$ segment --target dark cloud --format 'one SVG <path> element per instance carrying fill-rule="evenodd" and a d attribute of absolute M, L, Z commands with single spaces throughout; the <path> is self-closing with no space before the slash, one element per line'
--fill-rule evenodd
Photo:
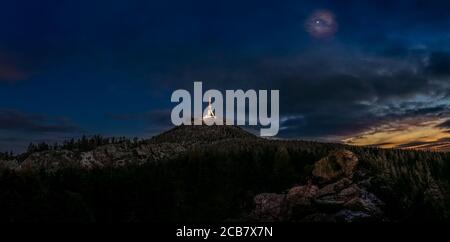
<path fill-rule="evenodd" d="M 436 68 L 423 61 L 424 57 L 431 59 L 436 59 L 433 55 L 412 49 L 407 43 L 398 41 L 362 54 L 359 49 L 352 46 L 341 46 L 330 43 L 314 43 L 310 49 L 294 55 L 259 53 L 253 56 L 231 51 L 225 54 L 219 47 L 209 45 L 206 49 L 194 54 L 189 51 L 172 52 L 168 57 L 152 56 L 161 68 L 152 75 L 154 82 L 163 83 L 169 89 L 174 90 L 180 88 L 191 90 L 193 81 L 203 81 L 205 89 L 280 89 L 280 114 L 284 117 L 294 117 L 283 121 L 280 137 L 298 137 L 320 139 L 329 137 L 350 136 L 384 123 L 403 120 L 408 117 L 422 116 L 441 117 L 449 115 L 448 107 L 438 103 L 450 92 L 442 83 L 433 82 L 430 69 Z M 115 119 L 127 120 L 146 119 L 150 122 L 149 114 L 130 115 L 117 115 Z M 162 118 L 156 123 L 170 122 L 170 115 L 154 115 Z M 424 101 L 416 98 L 420 96 L 425 97 Z M 196 45 L 191 50 L 199 49 Z"/>
<path fill-rule="evenodd" d="M 430 75 L 437 77 L 448 77 L 450 74 L 450 53 L 446 52 L 432 52 L 429 58 L 429 63 L 426 70 Z"/>
<path fill-rule="evenodd" d="M 116 121 L 122 123 L 129 123 L 142 124 L 142 126 L 145 130 L 146 133 L 152 135 L 157 134 L 173 126 L 171 122 L 171 110 L 167 109 L 156 109 L 158 110 L 147 111 L 149 112 L 137 113 L 113 114 L 107 114 L 107 117 L 111 120 Z"/>
<path fill-rule="evenodd" d="M 64 119 L 51 123 L 44 115 L 29 114 L 15 110 L 0 110 L 0 129 L 4 130 L 13 131 L 33 132 L 40 133 L 72 133 L 81 131 L 80 127 L 71 123 L 68 119 Z"/>
<path fill-rule="evenodd" d="M 425 66 L 414 57 L 406 58 L 389 57 L 374 55 L 359 56 L 352 48 L 337 50 L 333 47 L 325 59 L 324 53 L 305 53 L 295 58 L 279 57 L 267 60 L 253 59 L 222 59 L 226 64 L 204 63 L 190 67 L 186 71 L 169 73 L 164 77 L 178 81 L 173 84 L 174 88 L 183 88 L 191 90 L 193 80 L 204 80 L 204 89 L 212 88 L 221 89 L 280 89 L 280 114 L 285 117 L 292 117 L 282 122 L 283 130 L 278 134 L 285 137 L 305 137 L 317 139 L 334 136 L 348 136 L 365 130 L 376 125 L 406 118 L 426 115 L 435 117 L 448 115 L 449 107 L 433 102 L 437 101 L 448 91 L 438 83 L 433 83 L 425 70 Z M 434 101 L 418 100 L 417 96 L 424 96 Z"/>
<path fill-rule="evenodd" d="M 31 1 L 23 4 L 13 1 L 2 3 L 0 10 L 0 47 L 8 50 L 0 52 L 0 81 L 17 81 L 31 76 L 36 78 L 15 89 L 0 89 L 1 99 L 9 101 L 8 106 L 24 107 L 44 114 L 47 107 L 91 125 L 90 130 L 133 133 L 144 126 L 161 131 L 170 125 L 170 93 L 177 88 L 192 90 L 193 81 L 204 81 L 204 89 L 280 89 L 280 112 L 283 121 L 280 136 L 320 139 L 337 136 L 351 136 L 381 124 L 423 118 L 445 117 L 449 115 L 448 106 L 442 104 L 450 94 L 448 85 L 444 79 L 450 75 L 450 55 L 446 49 L 450 42 L 446 31 L 450 28 L 448 14 L 449 1 L 347 1 L 343 3 L 331 1 L 286 1 L 282 3 L 255 1 L 199 1 L 194 3 L 179 1 L 121 1 L 111 0 L 106 8 L 101 2 Z M 52 120 L 42 115 L 27 114 L 15 111 L 0 111 L 0 129 L 24 132 L 49 132 L 70 133 L 78 128 L 68 121 Z M 333 23 L 339 22 L 339 31 L 331 31 L 334 38 L 326 41 L 310 38 L 303 24 L 318 9 L 329 9 L 333 14 Z M 113 97 L 110 91 L 115 81 L 121 94 Z M 36 104 L 21 102 L 22 97 L 36 100 Z M 114 113 L 100 118 L 96 113 Z M 50 97 L 59 96 L 56 102 Z M 147 94 L 151 91 L 159 96 Z"/>
<path fill-rule="evenodd" d="M 445 129 L 450 129 L 450 119 L 442 123 L 437 125 L 436 127 L 442 128 Z"/>
<path fill-rule="evenodd" d="M 170 123 L 170 120 L 171 110 L 167 109 L 157 109 L 159 110 L 154 110 L 147 112 L 142 113 L 114 114 L 107 114 L 107 118 L 108 117 L 113 120 L 118 121 L 126 121 L 141 120 L 148 121 L 150 125 L 151 124 L 156 125 L 166 124 Z"/>

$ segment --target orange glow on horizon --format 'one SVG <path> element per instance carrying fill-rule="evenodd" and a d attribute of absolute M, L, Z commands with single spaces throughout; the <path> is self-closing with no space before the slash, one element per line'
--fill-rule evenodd
<path fill-rule="evenodd" d="M 445 119 L 435 119 L 437 120 L 420 121 L 416 122 L 409 120 L 403 123 L 402 121 L 385 124 L 375 127 L 356 136 L 343 139 L 342 141 L 347 144 L 365 146 L 376 146 L 384 148 L 397 148 L 420 149 L 443 151 L 450 151 L 450 132 L 447 130 L 436 126 L 447 120 Z"/>

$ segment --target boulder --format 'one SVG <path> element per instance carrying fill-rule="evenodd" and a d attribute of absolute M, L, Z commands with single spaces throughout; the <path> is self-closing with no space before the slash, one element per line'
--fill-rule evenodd
<path fill-rule="evenodd" d="M 65 168 L 76 167 L 80 167 L 79 159 L 78 161 L 76 155 L 74 152 L 66 150 L 48 150 L 50 151 L 45 151 L 34 153 L 27 157 L 17 168 L 17 170 L 38 170 L 42 169 L 50 173 L 55 172 L 60 169 Z"/>
<path fill-rule="evenodd" d="M 353 174 L 358 174 L 356 170 L 358 163 L 357 157 L 351 151 L 341 150 L 332 153 L 326 157 L 320 160 L 314 165 L 313 178 L 305 185 L 296 186 L 288 189 L 286 194 L 265 193 L 257 195 L 254 199 L 256 207 L 253 212 L 254 218 L 258 221 L 290 221 L 323 222 L 351 222 L 378 221 L 383 218 L 383 213 L 382 208 L 385 204 L 373 194 L 367 191 L 367 186 L 370 186 L 372 179 L 368 178 L 362 182 L 354 182 L 359 179 Z"/>
<path fill-rule="evenodd" d="M 254 199 L 256 206 L 252 217 L 258 221 L 312 221 L 333 222 L 331 221 L 346 222 L 365 221 L 370 220 L 375 221 L 382 218 L 382 208 L 384 204 L 373 194 L 360 187 L 347 178 L 345 178 L 319 189 L 317 185 L 309 184 L 302 186 L 296 186 L 288 190 L 286 195 L 282 194 L 266 193 L 257 195 Z"/>
<path fill-rule="evenodd" d="M 88 169 L 99 168 L 103 168 L 104 166 L 102 163 L 95 158 L 93 150 L 88 152 L 83 152 L 80 154 L 81 158 L 80 163 L 81 167 Z"/>
<path fill-rule="evenodd" d="M 290 205 L 296 206 L 301 205 L 299 206 L 304 206 L 311 205 L 311 199 L 316 196 L 316 195 L 318 191 L 319 190 L 317 186 L 310 184 L 303 186 L 298 186 L 291 188 L 288 192 L 286 197 L 287 201 Z"/>
<path fill-rule="evenodd" d="M 285 218 L 286 208 L 286 204 L 285 202 L 286 196 L 282 194 L 268 193 L 263 193 L 255 196 L 254 201 L 256 206 L 252 213 L 251 217 L 258 221 L 265 222 L 270 222 L 281 221 Z"/>
<path fill-rule="evenodd" d="M 318 190 L 319 190 L 317 186 L 310 184 L 307 185 L 294 187 L 289 190 L 286 196 L 286 201 L 288 209 L 288 217 L 299 217 L 313 213 L 315 210 L 314 206 L 312 206 L 312 201 L 316 194 Z"/>
<path fill-rule="evenodd" d="M 384 204 L 373 194 L 367 191 L 356 184 L 345 178 L 335 183 L 326 186 L 318 191 L 316 196 L 314 199 L 314 203 L 323 208 L 330 210 L 337 210 L 348 209 L 352 211 L 361 211 L 366 213 L 372 216 L 377 216 L 382 213 L 381 208 Z"/>
<path fill-rule="evenodd" d="M 317 178 L 320 182 L 325 183 L 332 182 L 345 177 L 352 178 L 356 167 L 358 164 L 358 159 L 355 154 L 347 150 L 339 150 L 332 153 L 315 163 L 314 168 L 312 172 L 313 176 Z"/>
<path fill-rule="evenodd" d="M 332 184 L 329 184 L 323 187 L 317 192 L 316 197 L 321 197 L 326 195 L 335 194 L 346 188 L 352 184 L 352 182 L 351 180 L 347 178 L 344 178 Z"/>
<path fill-rule="evenodd" d="M 19 162 L 18 164 L 17 160 L 0 160 L 0 170 L 13 170 L 17 169 L 18 165 L 19 167 Z"/>
<path fill-rule="evenodd" d="M 375 217 L 381 215 L 382 213 L 381 207 L 385 204 L 374 195 L 365 191 L 363 191 L 361 195 L 357 197 L 355 197 L 347 201 L 344 205 L 344 207 L 353 211 L 362 211 L 367 213 L 370 215 Z"/>

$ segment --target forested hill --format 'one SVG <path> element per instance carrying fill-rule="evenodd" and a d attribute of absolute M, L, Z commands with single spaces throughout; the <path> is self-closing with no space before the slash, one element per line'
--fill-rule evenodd
<path fill-rule="evenodd" d="M 31 145 L 28 151 L 20 155 L 0 154 L 0 220 L 9 221 L 233 221 L 344 221 L 350 222 L 367 221 L 403 221 L 444 220 L 449 218 L 449 199 L 450 157 L 448 153 L 357 147 L 338 144 L 310 142 L 293 140 L 274 140 L 258 138 L 235 126 L 180 126 L 147 140 L 116 138 L 104 138 L 97 136 L 52 145 L 44 144 Z"/>

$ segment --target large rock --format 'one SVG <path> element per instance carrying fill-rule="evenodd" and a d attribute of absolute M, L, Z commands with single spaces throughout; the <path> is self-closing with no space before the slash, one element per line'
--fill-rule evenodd
<path fill-rule="evenodd" d="M 303 206 L 307 206 L 311 205 L 311 201 L 316 195 L 318 191 L 319 190 L 317 186 L 310 184 L 303 186 L 298 186 L 291 188 L 288 192 L 286 197 L 287 201 L 290 204 L 296 206 L 300 205 Z"/>
<path fill-rule="evenodd" d="M 334 183 L 329 184 L 323 187 L 317 192 L 316 197 L 321 197 L 332 194 L 335 194 L 348 187 L 353 183 L 352 180 L 351 180 L 347 178 L 344 178 Z"/>
<path fill-rule="evenodd" d="M 0 170 L 6 169 L 9 170 L 13 170 L 17 169 L 17 168 L 19 165 L 17 161 L 18 160 L 12 159 L 10 160 L 0 160 Z"/>
<path fill-rule="evenodd" d="M 252 213 L 252 218 L 258 221 L 265 222 L 271 222 L 280 221 L 284 220 L 287 209 L 285 201 L 286 201 L 286 196 L 283 194 L 267 193 L 263 193 L 256 196 L 254 200 L 256 206 Z"/>
<path fill-rule="evenodd" d="M 359 186 L 344 178 L 336 183 L 330 184 L 319 190 L 314 200 L 315 203 L 325 209 L 327 209 L 330 211 L 334 209 L 336 210 L 347 209 L 353 211 L 360 211 L 365 213 L 371 216 L 378 216 L 382 214 L 381 207 L 385 204 L 380 200 L 373 194 L 367 191 Z"/>
<path fill-rule="evenodd" d="M 332 182 L 345 177 L 352 178 L 356 167 L 358 164 L 358 159 L 355 154 L 347 150 L 339 150 L 332 153 L 315 163 L 314 168 L 312 172 L 313 176 L 317 178 L 320 182 L 325 183 Z"/>
<path fill-rule="evenodd" d="M 78 159 L 77 154 L 71 151 L 65 150 L 59 150 L 55 151 L 45 151 L 34 153 L 27 157 L 19 166 L 16 170 L 44 170 L 48 172 L 55 172 L 60 169 L 65 168 L 73 168 L 80 167 L 80 163 Z"/>
<path fill-rule="evenodd" d="M 374 195 L 350 180 L 345 178 L 334 183 L 326 185 L 320 189 L 316 185 L 310 184 L 303 186 L 297 186 L 288 190 L 287 195 L 283 194 L 265 193 L 257 195 L 254 199 L 256 206 L 252 217 L 258 221 L 311 221 L 334 222 L 348 222 L 371 221 L 377 221 L 382 218 L 383 212 L 382 213 L 383 202 Z"/>
<path fill-rule="evenodd" d="M 364 183 L 354 181 L 359 180 L 356 172 L 356 168 L 358 164 L 358 159 L 352 152 L 345 150 L 340 150 L 332 153 L 315 164 L 313 174 L 314 178 L 309 181 L 307 185 L 295 186 L 288 190 L 286 194 L 263 193 L 256 196 L 255 201 L 256 207 L 253 213 L 258 221 L 298 221 L 345 222 L 379 221 L 384 218 L 382 208 L 385 204 L 373 194 L 367 191 L 365 184 L 369 184 L 371 180 L 369 179 Z"/>
<path fill-rule="evenodd" d="M 297 217 L 309 214 L 315 211 L 315 209 L 312 205 L 313 198 L 315 197 L 319 189 L 317 186 L 310 184 L 307 185 L 294 187 L 289 190 L 286 196 L 286 201 L 288 208 L 288 217 Z"/>
<path fill-rule="evenodd" d="M 81 167 L 88 169 L 99 168 L 103 168 L 104 166 L 104 164 L 95 158 L 93 150 L 88 152 L 84 152 L 80 154 L 81 158 L 80 163 Z"/>

